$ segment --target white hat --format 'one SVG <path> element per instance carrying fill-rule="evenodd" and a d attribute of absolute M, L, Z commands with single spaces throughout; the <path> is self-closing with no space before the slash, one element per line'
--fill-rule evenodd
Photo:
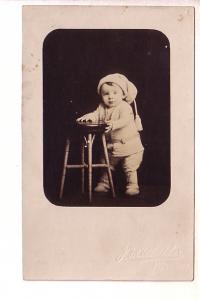
<path fill-rule="evenodd" d="M 124 100 L 130 104 L 135 100 L 137 93 L 137 89 L 134 84 L 127 79 L 124 75 L 117 73 L 113 74 L 111 74 L 104 77 L 100 80 L 98 85 L 97 90 L 98 94 L 100 94 L 100 90 L 102 85 L 106 83 L 111 82 L 117 85 L 121 88 L 123 92 L 125 97 Z"/>

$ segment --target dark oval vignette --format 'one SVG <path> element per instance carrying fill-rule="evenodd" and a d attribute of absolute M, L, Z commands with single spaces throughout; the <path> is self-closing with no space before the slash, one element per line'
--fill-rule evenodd
<path fill-rule="evenodd" d="M 45 197 L 53 204 L 61 206 L 98 206 L 157 207 L 166 201 L 169 196 L 171 187 L 170 156 L 170 46 L 169 40 L 163 32 L 151 29 L 55 29 L 47 34 L 43 43 L 43 184 Z M 120 197 L 115 201 L 108 197 L 100 197 L 91 204 L 87 201 L 87 196 L 83 199 L 78 196 L 74 196 L 80 185 L 80 174 L 70 170 L 65 183 L 64 197 L 61 201 L 58 196 L 64 156 L 65 139 L 70 129 L 69 125 L 76 116 L 94 110 L 100 101 L 96 92 L 98 80 L 107 74 L 117 72 L 125 75 L 136 84 L 138 90 L 137 101 L 138 110 L 142 120 L 144 130 L 141 135 L 145 150 L 143 162 L 138 172 L 139 181 L 141 185 L 141 194 L 131 199 L 124 198 L 121 190 L 125 180 L 118 169 L 115 178 Z M 79 142 L 75 140 L 70 160 L 77 161 L 75 153 L 79 151 Z M 98 157 L 99 152 L 98 147 L 94 147 L 94 159 Z M 98 179 L 98 174 L 94 173 L 94 185 Z"/>

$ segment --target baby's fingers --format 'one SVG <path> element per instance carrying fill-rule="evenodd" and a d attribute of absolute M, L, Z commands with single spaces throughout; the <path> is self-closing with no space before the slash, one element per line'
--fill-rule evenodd
<path fill-rule="evenodd" d="M 77 121 L 83 122 L 81 121 L 87 121 L 88 117 L 85 115 L 82 116 L 78 118 L 77 117 Z"/>
<path fill-rule="evenodd" d="M 107 126 L 105 129 L 105 131 L 106 133 L 110 131 L 111 130 L 111 126 Z"/>
<path fill-rule="evenodd" d="M 87 121 L 91 122 L 92 122 L 92 121 L 91 117 L 83 116 L 77 119 L 78 122 L 89 122 Z"/>
<path fill-rule="evenodd" d="M 83 117 L 79 118 L 75 121 L 81 122 L 85 122 L 86 121 L 85 118 L 81 118 Z"/>

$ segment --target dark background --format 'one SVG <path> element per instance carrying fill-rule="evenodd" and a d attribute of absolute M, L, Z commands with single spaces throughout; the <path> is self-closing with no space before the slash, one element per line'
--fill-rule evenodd
<path fill-rule="evenodd" d="M 44 41 L 43 48 L 43 124 L 44 192 L 49 201 L 57 205 L 70 206 L 157 206 L 166 200 L 170 191 L 170 46 L 167 37 L 161 32 L 154 30 L 121 30 L 116 29 L 110 30 L 88 30 L 60 29 L 50 32 Z M 100 100 L 96 90 L 99 81 L 102 77 L 112 73 L 122 73 L 137 86 L 138 92 L 136 100 L 138 109 L 144 129 L 141 135 L 142 141 L 145 148 L 143 163 L 138 171 L 139 182 L 141 193 L 134 197 L 123 197 L 124 178 L 119 166 L 114 176 L 114 180 L 118 196 L 114 200 L 110 196 L 100 195 L 94 195 L 92 204 L 89 204 L 87 195 L 81 196 L 80 189 L 81 183 L 80 170 L 68 170 L 66 179 L 63 199 L 58 199 L 64 155 L 65 141 L 70 132 L 73 137 L 70 152 L 69 163 L 80 163 L 80 134 L 74 130 L 72 124 L 77 117 L 96 108 Z M 94 146 L 94 158 L 97 162 L 99 156 L 98 137 Z M 98 181 L 99 171 L 95 169 L 93 184 Z"/>

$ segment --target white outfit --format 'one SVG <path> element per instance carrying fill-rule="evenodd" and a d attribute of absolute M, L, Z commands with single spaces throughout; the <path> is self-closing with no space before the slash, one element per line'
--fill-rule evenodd
<path fill-rule="evenodd" d="M 91 119 L 94 122 L 101 122 L 112 121 L 112 130 L 106 134 L 107 145 L 109 152 L 109 156 L 111 168 L 114 170 L 114 168 L 119 161 L 122 161 L 122 166 L 124 171 L 126 175 L 127 183 L 126 189 L 131 188 L 139 191 L 138 185 L 137 174 L 137 170 L 142 162 L 143 152 L 144 148 L 141 142 L 140 135 L 137 129 L 132 108 L 128 103 L 122 100 L 118 106 L 110 108 L 105 107 L 103 103 L 100 104 L 94 112 L 87 114 L 87 117 Z M 104 172 L 99 182 L 103 184 L 107 188 L 109 188 L 109 184 L 106 171 Z"/>

